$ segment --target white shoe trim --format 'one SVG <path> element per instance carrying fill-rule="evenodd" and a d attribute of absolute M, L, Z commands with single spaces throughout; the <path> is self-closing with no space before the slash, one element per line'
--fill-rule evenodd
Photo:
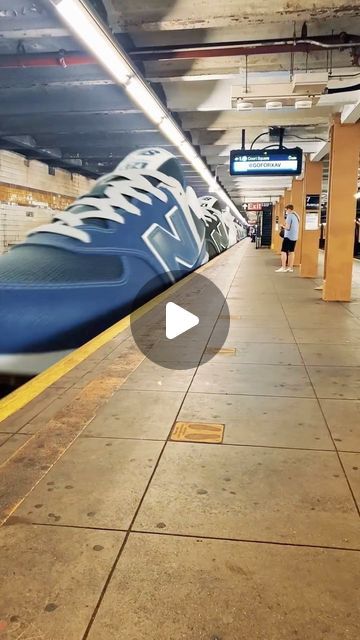
<path fill-rule="evenodd" d="M 46 369 L 62 358 L 71 353 L 71 350 L 65 350 L 61 351 L 49 352 L 44 353 L 8 354 L 0 354 L 0 373 L 18 375 L 35 375 Z"/>

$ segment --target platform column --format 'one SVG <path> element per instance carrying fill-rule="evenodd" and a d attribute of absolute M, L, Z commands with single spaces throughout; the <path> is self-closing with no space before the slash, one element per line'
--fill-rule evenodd
<path fill-rule="evenodd" d="M 285 197 L 281 196 L 278 203 L 278 221 L 277 228 L 275 232 L 275 235 L 274 250 L 277 255 L 279 255 L 281 251 L 282 239 L 279 234 L 280 230 L 280 226 L 283 221 L 284 215 L 283 217 L 284 205 L 284 198 Z"/>
<path fill-rule="evenodd" d="M 318 266 L 319 244 L 320 233 L 319 222 L 321 202 L 323 162 L 312 162 L 307 157 L 305 166 L 304 183 L 304 211 L 302 225 L 302 235 L 300 276 L 310 278 L 316 278 L 318 274 Z M 316 209 L 316 203 L 318 199 L 318 206 Z M 316 225 L 316 215 L 317 217 L 317 228 Z M 309 201 L 309 196 L 313 197 Z"/>
<path fill-rule="evenodd" d="M 272 218 L 272 224 L 271 245 L 271 250 L 275 252 L 275 246 L 276 232 L 277 234 L 276 227 L 276 221 L 278 217 L 278 202 L 277 202 L 273 205 Z"/>
<path fill-rule="evenodd" d="M 356 202 L 354 195 L 357 191 L 360 144 L 360 122 L 355 124 L 341 124 L 339 116 L 335 117 L 330 132 L 330 156 L 328 200 L 326 234 L 325 277 L 323 292 L 323 299 L 327 301 L 351 301 L 351 296 L 354 240 L 354 230 L 356 214 Z"/>
<path fill-rule="evenodd" d="M 285 210 L 287 204 L 293 203 L 292 202 L 292 187 L 285 189 L 284 196 L 284 205 L 283 209 Z"/>
<path fill-rule="evenodd" d="M 299 266 L 301 258 L 302 232 L 302 222 L 304 210 L 304 181 L 294 179 L 292 185 L 292 191 L 291 196 L 295 211 L 298 215 L 300 219 L 299 234 L 295 249 L 294 266 Z"/>

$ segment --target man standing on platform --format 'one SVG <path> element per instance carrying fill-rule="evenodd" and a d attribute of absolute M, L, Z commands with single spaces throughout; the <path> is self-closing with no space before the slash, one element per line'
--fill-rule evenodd
<path fill-rule="evenodd" d="M 296 241 L 298 240 L 300 219 L 298 215 L 294 210 L 294 206 L 291 204 L 287 204 L 285 213 L 286 219 L 283 225 L 280 226 L 284 229 L 284 235 L 281 252 L 281 267 L 275 271 L 279 272 L 293 272 L 293 268 L 294 262 Z"/>

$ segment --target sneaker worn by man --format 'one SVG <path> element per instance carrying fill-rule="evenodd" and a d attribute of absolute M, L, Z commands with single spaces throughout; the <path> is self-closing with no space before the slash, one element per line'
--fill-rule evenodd
<path fill-rule="evenodd" d="M 0 372 L 32 374 L 41 371 L 70 351 L 86 342 L 128 313 L 138 292 L 151 281 L 155 281 L 152 295 L 207 261 L 204 224 L 189 206 L 181 167 L 173 156 L 163 149 L 151 148 L 133 152 L 122 161 L 113 172 L 99 179 L 89 193 L 76 201 L 64 212 L 57 215 L 53 222 L 32 230 L 25 241 L 0 258 Z"/>
<path fill-rule="evenodd" d="M 279 268 L 275 271 L 278 273 L 283 273 L 287 272 L 287 269 L 282 267 Z"/>

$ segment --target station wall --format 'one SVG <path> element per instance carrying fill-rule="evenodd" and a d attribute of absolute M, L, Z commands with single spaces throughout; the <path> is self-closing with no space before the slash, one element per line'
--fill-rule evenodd
<path fill-rule="evenodd" d="M 94 180 L 62 169 L 51 169 L 47 164 L 34 160 L 29 160 L 20 154 L 9 151 L 0 150 L 0 254 L 24 239 L 26 234 L 31 228 L 49 222 L 57 211 L 62 211 L 72 203 L 74 199 L 90 190 Z"/>
<path fill-rule="evenodd" d="M 13 246 L 24 240 L 27 232 L 36 227 L 43 224 L 49 223 L 54 215 L 56 214 L 56 210 L 41 206 L 24 206 L 0 204 L 0 254 L 6 252 Z"/>

